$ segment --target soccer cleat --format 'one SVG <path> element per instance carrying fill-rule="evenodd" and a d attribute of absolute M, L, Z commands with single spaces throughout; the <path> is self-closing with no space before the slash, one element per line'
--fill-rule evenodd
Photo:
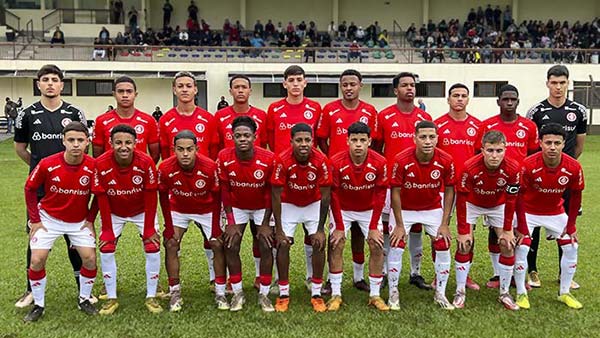
<path fill-rule="evenodd" d="M 530 305 L 528 297 L 528 294 L 524 293 L 522 294 L 518 294 L 517 296 L 516 305 L 517 305 L 522 309 L 530 309 Z"/>
<path fill-rule="evenodd" d="M 30 322 L 34 322 L 40 319 L 42 316 L 44 312 L 44 307 L 41 307 L 37 305 L 34 305 L 27 315 L 23 319 L 26 323 Z"/>
<path fill-rule="evenodd" d="M 32 304 L 33 304 L 33 296 L 31 291 L 27 291 L 16 301 L 15 306 L 15 307 L 20 308 L 24 308 Z M 42 310 L 43 312 L 43 307 Z"/>
<path fill-rule="evenodd" d="M 475 282 L 474 282 L 470 276 L 467 276 L 466 285 L 467 288 L 473 290 L 478 291 L 480 290 L 480 286 Z"/>
<path fill-rule="evenodd" d="M 421 275 L 420 275 L 415 274 L 410 276 L 409 280 L 409 284 L 414 285 L 418 288 L 424 290 L 432 290 L 433 288 L 432 286 L 427 284 L 424 279 Z"/>
<path fill-rule="evenodd" d="M 238 293 L 233 295 L 230 305 L 230 311 L 235 312 L 242 310 L 245 303 L 245 296 L 242 290 Z"/>
<path fill-rule="evenodd" d="M 213 293 L 215 293 L 215 281 L 213 280 L 212 279 L 209 283 L 209 290 Z"/>
<path fill-rule="evenodd" d="M 324 295 L 331 295 L 332 291 L 331 287 L 331 283 L 328 279 L 323 285 L 321 290 L 321 294 Z"/>
<path fill-rule="evenodd" d="M 502 294 L 498 297 L 498 301 L 503 305 L 505 309 L 513 311 L 519 310 L 520 308 L 515 302 L 512 297 L 509 293 L 504 293 L 506 294 Z"/>
<path fill-rule="evenodd" d="M 580 285 L 576 282 L 573 280 L 572 280 L 570 285 L 570 289 L 575 290 L 579 289 L 580 287 Z"/>
<path fill-rule="evenodd" d="M 534 288 L 540 288 L 541 286 L 541 281 L 539 277 L 539 275 L 537 271 L 531 271 L 528 275 L 529 278 L 528 285 Z"/>
<path fill-rule="evenodd" d="M 99 293 L 98 298 L 98 299 L 103 300 L 107 300 L 108 298 L 107 292 L 106 288 L 104 284 L 103 283 Z"/>
<path fill-rule="evenodd" d="M 169 311 L 172 312 L 179 312 L 182 308 L 183 300 L 181 297 L 181 291 L 179 290 L 174 290 L 170 292 Z"/>
<path fill-rule="evenodd" d="M 92 303 L 87 299 L 79 303 L 78 304 L 78 309 L 85 313 L 89 315 L 97 315 L 98 313 L 98 311 Z"/>
<path fill-rule="evenodd" d="M 266 296 L 262 294 L 258 294 L 258 303 L 261 308 L 263 312 L 274 312 L 275 310 L 269 298 Z"/>
<path fill-rule="evenodd" d="M 327 307 L 322 297 L 318 296 L 314 296 L 312 297 L 311 298 L 311 304 L 315 312 L 325 312 L 327 311 Z"/>
<path fill-rule="evenodd" d="M 370 287 L 368 283 L 363 279 L 362 280 L 354 282 L 353 284 L 355 288 L 361 291 L 368 292 L 370 292 Z"/>
<path fill-rule="evenodd" d="M 565 304 L 569 307 L 573 309 L 580 309 L 584 306 L 570 293 L 560 295 L 557 297 L 558 301 L 559 301 Z"/>
<path fill-rule="evenodd" d="M 495 289 L 499 288 L 500 282 L 499 276 L 494 276 L 490 278 L 486 284 L 486 287 L 491 289 Z"/>
<path fill-rule="evenodd" d="M 95 304 L 98 303 L 98 298 L 96 297 L 92 294 L 93 295 L 90 295 L 89 299 L 87 300 L 89 300 L 91 304 Z"/>
<path fill-rule="evenodd" d="M 146 308 L 152 313 L 157 314 L 157 313 L 161 313 L 163 310 L 163 308 L 155 297 L 148 297 L 150 298 L 146 298 L 145 303 Z"/>
<path fill-rule="evenodd" d="M 160 299 L 169 299 L 171 296 L 170 292 L 166 292 L 159 283 L 157 286 L 156 295 L 156 297 Z"/>
<path fill-rule="evenodd" d="M 223 295 L 221 296 L 216 296 L 215 298 L 215 302 L 218 310 L 229 310 L 230 308 L 230 306 L 228 302 L 226 297 Z"/>
<path fill-rule="evenodd" d="M 391 309 L 390 308 L 380 296 L 375 296 L 369 298 L 368 306 L 372 306 L 376 308 L 377 310 L 382 311 L 388 311 Z"/>
<path fill-rule="evenodd" d="M 100 315 L 110 315 L 114 313 L 120 305 L 116 299 L 107 299 L 109 300 L 105 303 L 104 303 L 99 312 Z"/>
<path fill-rule="evenodd" d="M 435 303 L 439 305 L 442 309 L 449 310 L 454 310 L 455 308 L 448 300 L 445 295 L 442 294 L 438 292 L 436 292 L 433 299 Z"/>
<path fill-rule="evenodd" d="M 260 279 L 259 277 L 255 277 L 254 283 L 253 285 L 254 289 L 259 290 L 260 288 Z"/>
<path fill-rule="evenodd" d="M 390 309 L 391 310 L 396 311 L 400 310 L 399 293 L 400 292 L 396 289 L 395 289 L 391 291 L 390 292 L 388 301 L 388 305 Z"/>
<path fill-rule="evenodd" d="M 275 310 L 278 312 L 284 312 L 288 311 L 290 299 L 289 297 L 279 297 L 276 299 Z"/>
<path fill-rule="evenodd" d="M 455 308 L 460 309 L 464 308 L 466 299 L 466 294 L 464 290 L 457 290 L 457 291 L 455 294 L 452 304 Z"/>
<path fill-rule="evenodd" d="M 327 310 L 330 311 L 334 312 L 339 310 L 340 309 L 342 304 L 343 304 L 343 300 L 341 296 L 335 295 L 337 296 L 333 296 L 327 303 Z"/>

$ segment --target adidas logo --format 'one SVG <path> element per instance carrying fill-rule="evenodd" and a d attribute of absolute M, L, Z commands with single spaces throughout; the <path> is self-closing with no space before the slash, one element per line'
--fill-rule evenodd
<path fill-rule="evenodd" d="M 416 175 L 412 172 L 410 172 L 406 175 L 409 177 L 410 177 L 414 178 L 415 176 Z"/>
<path fill-rule="evenodd" d="M 287 116 L 284 111 L 280 116 L 280 118 L 286 118 Z"/>
<path fill-rule="evenodd" d="M 179 132 L 177 128 L 176 127 L 172 129 L 171 132 L 171 133 L 175 133 Z"/>
<path fill-rule="evenodd" d="M 346 175 L 342 178 L 345 180 L 350 180 L 349 176 L 347 175 Z"/>
<path fill-rule="evenodd" d="M 293 174 L 289 177 L 292 179 L 296 179 L 297 177 L 296 173 Z"/>
<path fill-rule="evenodd" d="M 234 177 L 236 177 L 236 173 L 233 171 L 229 173 L 229 176 Z"/>
<path fill-rule="evenodd" d="M 116 185 L 117 183 L 115 179 L 114 179 L 110 181 L 109 180 L 108 185 Z"/>
<path fill-rule="evenodd" d="M 343 123 L 342 119 L 340 118 L 339 117 L 336 121 L 337 124 Z"/>
<path fill-rule="evenodd" d="M 175 182 L 174 185 L 178 185 L 181 186 L 182 184 L 179 180 Z"/>
<path fill-rule="evenodd" d="M 534 181 L 537 182 L 542 182 L 542 178 L 540 177 L 539 177 Z"/>
<path fill-rule="evenodd" d="M 392 125 L 392 127 L 398 127 L 399 126 L 397 122 L 394 122 Z"/>
<path fill-rule="evenodd" d="M 447 129 L 442 133 L 445 134 L 450 134 L 451 133 L 449 129 Z"/>
<path fill-rule="evenodd" d="M 57 182 L 61 182 L 60 178 L 57 176 L 53 178 L 52 181 Z"/>
<path fill-rule="evenodd" d="M 546 120 L 550 119 L 548 115 L 544 115 L 542 119 L 542 120 Z"/>
<path fill-rule="evenodd" d="M 36 119 L 33 123 L 34 125 L 38 124 L 42 124 L 42 122 L 38 119 Z"/>

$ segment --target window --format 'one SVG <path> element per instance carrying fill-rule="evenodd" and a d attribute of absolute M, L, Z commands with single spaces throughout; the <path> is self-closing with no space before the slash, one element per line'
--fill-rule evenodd
<path fill-rule="evenodd" d="M 77 80 L 76 84 L 77 86 L 77 96 L 112 96 L 112 88 L 113 80 Z"/>
<path fill-rule="evenodd" d="M 395 95 L 393 91 L 393 85 L 391 84 L 372 84 L 371 91 L 371 96 L 374 98 L 386 98 L 395 97 Z"/>
<path fill-rule="evenodd" d="M 416 84 L 416 97 L 445 97 L 445 82 L 441 81 L 422 81 L 417 83 Z M 392 84 L 372 84 L 371 94 L 373 98 L 384 98 L 395 97 Z"/>
<path fill-rule="evenodd" d="M 334 83 L 308 83 L 304 91 L 304 95 L 311 98 L 338 98 L 338 84 Z M 285 88 L 283 87 L 281 83 L 263 83 L 263 97 L 278 98 L 286 97 L 287 93 Z"/>
<path fill-rule="evenodd" d="M 63 82 L 64 84 L 63 89 L 61 93 L 62 96 L 73 96 L 72 79 L 64 79 Z M 37 79 L 33 79 L 33 95 L 36 96 L 41 96 L 41 94 L 38 88 L 37 83 Z"/>
<path fill-rule="evenodd" d="M 498 97 L 498 92 L 501 86 L 508 84 L 508 81 L 474 81 L 474 97 Z"/>
<path fill-rule="evenodd" d="M 584 82 L 574 82 L 573 95 L 572 94 L 573 100 L 589 108 L 600 108 L 600 82 L 594 82 L 594 87 L 592 87 L 592 83 L 590 81 Z"/>

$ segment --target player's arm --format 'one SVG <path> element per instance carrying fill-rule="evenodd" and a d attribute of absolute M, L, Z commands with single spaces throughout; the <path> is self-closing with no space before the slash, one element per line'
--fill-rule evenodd
<path fill-rule="evenodd" d="M 372 149 L 381 154 L 383 154 L 384 138 L 384 133 L 382 121 L 382 114 L 378 114 L 376 118 L 377 120 L 376 124 L 377 128 L 376 132 L 372 134 L 372 138 L 371 149 Z"/>
<path fill-rule="evenodd" d="M 320 208 L 319 221 L 317 231 L 324 231 L 326 221 L 327 221 L 328 214 L 331 202 L 331 187 L 327 186 L 328 187 L 320 187 L 321 199 L 320 204 Z"/>
<path fill-rule="evenodd" d="M 329 152 L 329 146 L 327 138 L 325 138 L 317 137 L 317 141 L 319 149 L 325 154 L 328 154 Z"/>
<path fill-rule="evenodd" d="M 32 171 L 27 180 L 24 188 L 26 205 L 29 217 L 30 238 L 40 229 L 47 231 L 41 222 L 38 197 L 37 196 L 37 191 L 45 182 L 47 174 L 47 170 L 43 166 L 45 162 L 42 162 Z"/>
<path fill-rule="evenodd" d="M 529 183 L 529 178 L 526 169 L 522 168 L 521 172 L 521 176 L 522 182 L 519 193 L 517 194 L 516 205 L 515 209 L 517 218 L 517 229 L 516 233 L 517 237 L 517 246 L 521 242 L 523 237 L 529 236 L 529 232 L 525 215 L 524 199 Z"/>
<path fill-rule="evenodd" d="M 269 149 L 274 152 L 275 144 L 275 127 L 274 116 L 272 115 L 276 114 L 272 111 L 272 107 L 270 106 L 267 112 L 266 125 L 267 141 Z"/>
<path fill-rule="evenodd" d="M 582 197 L 582 191 L 584 188 L 584 183 L 583 172 L 580 166 L 578 174 L 572 182 L 570 189 L 570 198 L 569 205 L 567 227 L 566 225 L 565 233 L 569 235 L 573 243 L 577 241 L 576 226 L 576 221 L 579 211 L 581 207 Z"/>
<path fill-rule="evenodd" d="M 402 210 L 401 195 L 401 188 L 398 186 L 392 186 L 391 191 L 391 209 L 396 222 L 396 226 L 390 235 L 390 245 L 394 247 L 398 247 L 401 242 L 405 241 L 406 233 L 404 227 L 401 210 Z"/>
<path fill-rule="evenodd" d="M 28 165 L 32 164 L 31 163 L 31 154 L 29 150 L 28 149 L 28 143 L 16 142 L 14 142 L 14 146 L 16 154 L 18 155 L 20 159 Z"/>
<path fill-rule="evenodd" d="M 451 240 L 451 236 L 449 226 L 452 209 L 452 207 L 454 200 L 454 186 L 448 185 L 444 188 L 443 208 L 443 212 L 442 221 L 440 227 L 438 231 L 438 238 L 443 238 L 449 246 Z"/>
<path fill-rule="evenodd" d="M 171 208 L 169 198 L 169 194 L 168 189 L 161 187 L 159 189 L 159 201 L 164 221 L 164 227 L 163 236 L 165 239 L 169 239 L 173 236 L 174 232 L 173 223 L 171 213 Z"/>
<path fill-rule="evenodd" d="M 158 190 L 157 173 L 154 163 L 150 163 L 146 169 L 147 174 L 146 175 L 145 185 L 143 194 L 144 200 L 144 221 L 143 240 L 148 240 L 153 242 L 159 246 L 159 237 L 155 228 L 155 222 L 158 202 L 157 191 Z"/>
<path fill-rule="evenodd" d="M 167 127 L 161 123 L 159 126 L 159 146 L 161 157 L 163 161 L 167 159 L 169 157 L 170 151 L 170 138 L 168 132 Z M 164 117 L 160 119 L 160 122 L 162 122 Z"/>
<path fill-rule="evenodd" d="M 583 151 L 584 147 L 585 140 L 586 138 L 586 134 L 584 133 L 582 134 L 578 134 L 576 135 L 575 154 L 575 158 L 578 159 L 581 155 Z"/>

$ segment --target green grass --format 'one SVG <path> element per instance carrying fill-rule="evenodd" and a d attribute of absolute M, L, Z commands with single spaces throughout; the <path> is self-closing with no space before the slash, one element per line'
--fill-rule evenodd
<path fill-rule="evenodd" d="M 600 210 L 594 207 L 600 203 L 600 188 L 596 182 L 600 182 L 600 137 L 589 136 L 582 159 L 587 182 L 584 194 L 584 214 L 578 221 L 580 243 L 579 264 L 576 279 L 583 287 L 574 293 L 584 305 L 583 310 L 573 311 L 555 300 L 557 289 L 557 251 L 555 242 L 543 241 L 540 248 L 539 266 L 543 287 L 530 293 L 531 311 L 506 312 L 496 301 L 497 291 L 484 289 L 478 292 L 468 291 L 466 309 L 450 312 L 443 311 L 432 303 L 432 293 L 415 289 L 407 283 L 408 258 L 406 254 L 400 287 L 402 311 L 392 313 L 380 313 L 366 307 L 367 295 L 351 288 L 351 263 L 348 245 L 346 249 L 344 291 L 345 304 L 339 313 L 314 314 L 309 303 L 309 294 L 303 286 L 304 262 L 302 245 L 298 244 L 292 248 L 291 287 L 292 302 L 289 313 L 262 314 L 256 303 L 256 294 L 252 288 L 254 267 L 247 233 L 242 250 L 245 288 L 248 301 L 243 311 L 238 313 L 220 312 L 213 307 L 212 295 L 208 289 L 207 271 L 200 233 L 194 228 L 185 236 L 182 248 L 182 265 L 181 278 L 185 303 L 182 313 L 152 315 L 144 308 L 145 286 L 144 259 L 141 244 L 133 226 L 126 227 L 117 254 L 119 273 L 119 299 L 121 306 L 113 316 L 89 318 L 75 309 L 77 292 L 66 253 L 64 240 L 58 239 L 48 261 L 48 284 L 46 296 L 46 313 L 40 322 L 25 325 L 21 320 L 27 311 L 15 308 L 12 304 L 25 288 L 25 253 L 27 237 L 24 231 L 25 211 L 22 188 L 28 168 L 15 156 L 11 141 L 0 142 L 0 216 L 0 337 L 242 337 L 317 337 L 350 336 L 391 337 L 399 335 L 415 337 L 447 336 L 454 337 L 541 337 L 565 335 L 587 337 L 596 336 L 600 328 L 600 299 L 596 283 L 600 274 L 599 264 L 600 238 L 593 220 L 600 219 Z M 476 232 L 477 245 L 472 275 L 482 286 L 492 273 L 487 252 L 487 232 L 479 226 Z M 430 281 L 433 275 L 429 249 L 425 248 L 423 275 Z M 446 294 L 451 297 L 455 287 L 453 271 Z M 166 287 L 166 274 L 163 266 L 162 283 Z M 298 233 L 296 242 L 301 243 L 302 236 Z"/>

